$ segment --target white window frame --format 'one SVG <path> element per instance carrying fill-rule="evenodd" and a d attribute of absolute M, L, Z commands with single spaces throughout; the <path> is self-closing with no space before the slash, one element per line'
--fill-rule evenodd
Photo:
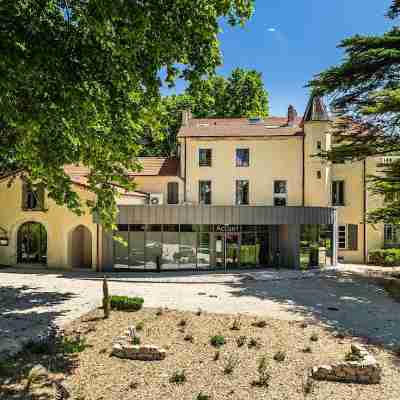
<path fill-rule="evenodd" d="M 348 227 L 345 223 L 345 225 L 338 225 L 337 230 L 338 228 L 338 233 L 337 231 L 338 237 L 338 249 L 341 250 L 346 250 L 348 247 Z M 340 244 L 340 238 L 341 228 L 344 228 L 344 231 L 342 229 L 342 233 L 344 232 L 344 247 L 341 247 Z"/>
<path fill-rule="evenodd" d="M 248 178 L 242 178 L 240 177 L 234 180 L 233 199 L 233 204 L 236 205 L 240 205 L 236 203 L 238 202 L 237 201 L 236 194 L 237 196 L 236 189 L 236 183 L 239 181 L 247 181 L 249 189 L 248 190 L 248 204 L 239 204 L 244 206 L 249 205 L 250 205 L 250 179 Z"/>

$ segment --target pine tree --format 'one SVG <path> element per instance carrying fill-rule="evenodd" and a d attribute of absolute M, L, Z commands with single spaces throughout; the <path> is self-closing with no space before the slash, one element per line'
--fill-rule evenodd
<path fill-rule="evenodd" d="M 316 76 L 309 85 L 317 94 L 330 96 L 332 100 L 331 105 L 337 116 L 332 128 L 336 145 L 324 156 L 331 160 L 362 160 L 368 157 L 400 154 L 400 26 L 395 26 L 386 33 L 378 36 L 363 36 L 359 35 L 343 40 L 339 46 L 345 50 L 345 58 L 341 65 L 332 67 Z M 400 160 L 387 165 L 381 165 L 377 174 L 370 178 L 370 189 L 373 193 L 384 196 L 386 201 L 381 208 L 371 211 L 367 217 L 368 222 L 400 223 L 400 203 L 398 193 L 400 194 Z M 387 17 L 394 19 L 400 17 L 400 0 L 394 0 Z"/>

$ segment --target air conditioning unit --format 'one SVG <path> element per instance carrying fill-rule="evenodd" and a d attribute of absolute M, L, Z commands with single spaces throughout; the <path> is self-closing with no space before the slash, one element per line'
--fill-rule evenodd
<path fill-rule="evenodd" d="M 163 203 L 163 194 L 161 193 L 151 193 L 150 195 L 150 199 L 149 204 L 152 205 L 162 205 Z"/>

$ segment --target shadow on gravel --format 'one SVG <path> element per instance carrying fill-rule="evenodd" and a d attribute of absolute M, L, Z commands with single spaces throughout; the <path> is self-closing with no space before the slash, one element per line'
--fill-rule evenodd
<path fill-rule="evenodd" d="M 68 311 L 60 312 L 51 310 L 51 307 L 56 306 L 76 296 L 75 294 L 44 291 L 39 290 L 33 287 L 25 286 L 18 287 L 0 286 L 0 358 L 5 354 L 11 354 L 20 349 L 23 344 L 31 338 L 41 334 L 54 324 L 54 321 Z"/>
<path fill-rule="evenodd" d="M 235 297 L 256 297 L 262 299 L 267 299 L 282 304 L 290 311 L 310 319 L 315 319 L 325 324 L 330 331 L 348 336 L 354 336 L 373 344 L 380 345 L 389 349 L 393 349 L 400 346 L 400 305 L 390 296 L 378 281 L 359 277 L 348 273 L 329 272 L 322 276 L 299 280 L 265 281 L 261 282 L 245 280 L 237 283 L 226 284 L 232 288 L 231 295 Z"/>

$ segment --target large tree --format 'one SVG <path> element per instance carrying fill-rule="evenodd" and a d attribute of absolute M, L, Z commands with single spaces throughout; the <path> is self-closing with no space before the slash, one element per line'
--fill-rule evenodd
<path fill-rule="evenodd" d="M 212 72 L 221 62 L 218 37 L 220 17 L 226 17 L 232 25 L 242 24 L 251 16 L 254 0 L 1 0 L 0 8 L 0 173 L 23 170 L 34 184 L 44 184 L 51 198 L 78 213 L 82 210 L 82 205 L 63 169 L 64 164 L 81 163 L 90 168 L 88 183 L 97 200 L 88 206 L 98 213 L 106 226 L 112 229 L 116 212 L 115 197 L 117 184 L 131 190 L 133 186 L 126 176 L 126 170 L 139 168 L 134 156 L 140 151 L 141 138 L 146 127 L 157 129 L 161 98 L 159 94 L 161 69 L 167 72 L 166 82 L 172 84 L 177 77 L 192 81 Z"/>
<path fill-rule="evenodd" d="M 362 160 L 370 156 L 375 156 L 400 154 L 400 29 L 397 25 L 381 36 L 365 36 L 357 35 L 342 41 L 339 47 L 345 49 L 345 59 L 340 65 L 331 68 L 315 77 L 309 84 L 318 94 L 331 96 L 332 101 L 331 105 L 337 116 L 333 129 L 337 144 L 325 156 L 332 160 Z M 384 196 L 387 200 L 382 207 L 370 212 L 368 216 L 368 222 L 400 223 L 400 159 L 388 165 L 382 165 L 380 172 L 370 178 L 370 188 L 375 194 Z M 400 14 L 400 1 L 394 0 L 388 15 L 391 19 L 396 19 Z"/>
<path fill-rule="evenodd" d="M 181 125 L 182 110 L 191 110 L 194 117 L 199 118 L 226 117 L 250 117 L 255 116 L 266 117 L 269 113 L 268 93 L 264 87 L 261 73 L 254 70 L 248 70 L 237 68 L 227 78 L 218 75 L 214 75 L 195 81 L 180 95 L 167 96 L 162 99 L 159 121 L 160 126 L 158 130 L 147 129 L 145 144 L 140 155 L 149 156 L 171 156 L 176 155 L 177 147 L 176 137 Z"/>

